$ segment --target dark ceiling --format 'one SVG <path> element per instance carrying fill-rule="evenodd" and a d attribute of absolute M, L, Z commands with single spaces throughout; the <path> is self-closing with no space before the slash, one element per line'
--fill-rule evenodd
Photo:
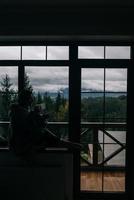
<path fill-rule="evenodd" d="M 134 10 L 134 1 L 127 0 L 91 0 L 93 1 L 85 0 L 63 0 L 49 0 L 45 1 L 41 0 L 23 0 L 21 3 L 16 0 L 0 0 L 0 36 L 6 37 L 7 36 L 50 36 L 63 35 L 76 36 L 82 35 L 91 36 L 95 35 L 108 36 L 117 36 L 133 38 L 134 34 L 133 16 Z"/>
<path fill-rule="evenodd" d="M 21 1 L 15 0 L 1 0 L 0 3 L 0 5 L 11 5 L 9 6 L 15 5 L 13 6 L 18 5 L 16 6 L 25 5 L 29 5 L 27 4 L 34 5 L 48 5 L 52 6 L 55 5 L 59 5 L 57 6 L 61 5 L 65 6 L 66 5 L 71 5 L 69 6 L 74 5 L 74 6 L 81 5 L 92 5 L 90 4 L 95 5 L 122 5 L 120 6 L 125 5 L 125 6 L 128 5 L 134 5 L 134 4 L 133 0 L 22 0 L 24 1 L 20 0 Z"/>

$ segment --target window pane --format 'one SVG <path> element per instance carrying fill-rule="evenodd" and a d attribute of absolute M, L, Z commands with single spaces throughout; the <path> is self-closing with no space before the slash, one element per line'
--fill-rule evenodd
<path fill-rule="evenodd" d="M 106 59 L 130 59 L 130 47 L 126 46 L 128 47 L 116 46 L 107 46 L 106 49 Z"/>
<path fill-rule="evenodd" d="M 83 68 L 81 74 L 81 120 L 82 124 L 81 133 L 81 140 L 80 140 L 82 145 L 81 154 L 81 167 L 86 167 L 86 172 L 85 172 L 81 170 L 81 190 L 92 191 L 102 191 L 102 172 L 100 171 L 90 171 L 90 166 L 92 165 L 93 166 L 98 164 L 103 161 L 103 150 L 101 149 L 101 145 L 98 140 L 98 138 L 95 142 L 96 134 L 98 135 L 98 130 L 94 128 L 98 123 L 102 122 L 103 118 L 103 109 L 104 93 L 103 95 L 104 87 L 104 69 L 96 69 L 90 68 L 87 69 Z M 94 149 L 96 149 L 96 153 L 94 155 Z M 89 171 L 88 169 L 89 166 Z"/>
<path fill-rule="evenodd" d="M 68 98 L 69 100 L 68 89 L 68 67 L 26 67 L 26 73 L 30 81 L 30 85 L 32 86 L 34 94 L 35 100 L 34 104 L 40 104 L 42 107 L 44 111 L 48 113 L 48 121 L 52 123 L 47 125 L 49 126 L 49 127 L 52 132 L 57 135 L 61 137 L 68 137 L 68 125 L 63 125 L 61 126 L 60 122 L 68 122 L 68 115 L 69 103 Z M 55 123 L 52 122 L 59 122 L 59 125 Z"/>
<path fill-rule="evenodd" d="M 106 69 L 106 80 L 105 85 L 106 89 L 105 100 L 105 119 L 106 121 L 117 122 L 124 122 L 126 121 L 127 103 L 127 69 Z"/>
<path fill-rule="evenodd" d="M 10 105 L 13 103 L 17 102 L 17 98 L 18 80 L 18 68 L 16 67 L 0 67 L 0 146 L 7 146 L 8 144 L 8 143 L 9 125 L 7 121 L 9 121 L 9 115 Z"/>
<path fill-rule="evenodd" d="M 0 46 L 0 60 L 20 60 L 20 46 Z"/>
<path fill-rule="evenodd" d="M 102 172 L 94 171 L 88 172 L 90 171 L 84 171 L 86 172 L 81 172 L 81 190 L 84 191 L 102 191 Z"/>
<path fill-rule="evenodd" d="M 81 46 L 79 47 L 78 48 L 78 58 L 87 59 L 104 59 L 104 47 L 100 46 L 102 47 L 98 46 Z"/>
<path fill-rule="evenodd" d="M 125 172 L 121 171 L 122 172 L 104 172 L 104 191 L 111 192 L 124 192 L 125 190 Z"/>
<path fill-rule="evenodd" d="M 116 139 L 122 143 L 124 143 L 125 145 L 126 141 L 126 131 L 122 130 L 115 130 L 117 131 L 113 130 L 105 130 L 106 132 Z M 104 139 L 105 143 L 109 143 L 114 144 L 112 143 L 116 144 L 116 142 L 109 136 L 105 134 L 104 135 Z M 99 142 L 102 143 L 103 143 L 103 132 L 101 131 L 99 131 Z"/>
<path fill-rule="evenodd" d="M 106 165 L 114 165 L 125 166 L 125 150 L 123 150 L 120 152 L 109 160 L 109 161 L 106 162 Z M 112 154 L 113 153 L 120 148 L 120 145 L 116 144 L 104 144 L 104 154 L 105 158 L 106 158 Z"/>
<path fill-rule="evenodd" d="M 16 101 L 16 98 L 18 86 L 18 71 L 17 67 L 0 67 L 0 119 L 3 120 L 8 120 L 9 116 L 8 117 L 9 108 L 11 103 Z"/>
<path fill-rule="evenodd" d="M 3 87 L 3 83 L 5 80 L 7 75 L 8 83 L 9 84 L 10 82 L 11 86 L 8 88 L 11 90 L 15 90 L 15 92 L 18 88 L 18 67 L 14 66 L 10 67 L 4 66 L 5 67 L 0 67 L 0 89 L 1 91 Z"/>
<path fill-rule="evenodd" d="M 81 120 L 82 124 L 81 133 L 81 142 L 83 146 L 81 153 L 81 190 L 94 191 L 118 191 L 125 192 L 125 168 L 122 172 L 122 176 L 123 180 L 121 188 L 120 183 L 121 179 L 117 179 L 120 174 L 118 171 L 111 172 L 107 172 L 107 167 L 117 167 L 121 166 L 122 168 L 125 167 L 125 148 L 120 151 L 121 146 L 117 143 L 119 142 L 125 145 L 126 141 L 126 131 L 124 126 L 118 128 L 116 125 L 117 122 L 126 122 L 127 93 L 127 69 L 105 69 L 105 78 L 104 75 L 104 69 L 100 69 L 90 68 L 86 69 L 82 69 L 81 83 Z M 101 171 L 101 167 L 103 167 L 103 172 L 101 178 L 101 182 L 98 175 Z M 95 168 L 98 167 L 99 172 L 97 170 L 93 173 L 94 168 Z M 105 125 L 108 126 L 106 130 L 104 129 Z M 107 122 L 111 122 L 113 125 L 108 124 Z M 114 138 L 119 141 L 115 141 L 111 138 Z M 95 184 L 90 183 L 94 180 Z M 104 159 L 108 159 L 106 163 Z M 86 172 L 82 169 L 86 168 Z M 100 184 L 100 188 L 98 187 L 98 183 Z M 111 184 L 115 184 L 113 188 Z M 114 151 L 119 151 L 117 153 Z"/>
<path fill-rule="evenodd" d="M 23 46 L 22 49 L 22 59 L 27 60 L 42 60 L 46 59 L 46 47 L 42 46 Z"/>
<path fill-rule="evenodd" d="M 81 96 L 81 120 L 84 121 L 88 122 L 95 121 L 101 121 L 103 117 L 103 100 L 104 78 L 104 69 L 94 69 L 90 68 L 92 69 L 82 69 L 82 77 Z"/>
<path fill-rule="evenodd" d="M 111 92 L 126 92 L 127 90 L 127 69 L 106 69 L 106 85 L 105 87 L 106 91 Z"/>
<path fill-rule="evenodd" d="M 47 46 L 47 59 L 50 60 L 68 60 L 69 58 L 69 47 L 67 46 Z"/>

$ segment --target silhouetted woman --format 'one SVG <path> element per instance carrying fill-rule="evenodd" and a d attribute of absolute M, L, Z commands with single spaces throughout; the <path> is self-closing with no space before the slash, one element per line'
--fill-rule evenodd
<path fill-rule="evenodd" d="M 9 140 L 10 148 L 10 149 L 16 153 L 16 155 L 24 155 L 29 154 L 35 152 L 37 148 L 43 147 L 44 149 L 47 147 L 65 147 L 73 149 L 80 149 L 81 145 L 80 144 L 71 142 L 66 140 L 62 140 L 46 128 L 47 122 L 46 124 L 47 115 L 41 111 L 41 107 L 37 106 L 36 105 L 34 111 L 30 111 L 31 103 L 32 105 L 33 99 L 32 92 L 28 90 L 24 90 L 20 93 L 19 98 L 19 104 L 15 104 L 11 105 L 10 117 L 11 125 L 11 135 Z"/>

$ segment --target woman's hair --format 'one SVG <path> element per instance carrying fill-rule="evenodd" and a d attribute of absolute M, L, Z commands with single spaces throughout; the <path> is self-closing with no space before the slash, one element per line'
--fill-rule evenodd
<path fill-rule="evenodd" d="M 22 106 L 27 106 L 25 107 L 30 106 L 31 106 L 31 105 L 33 102 L 33 96 L 32 91 L 28 90 L 22 90 L 19 94 L 19 104 Z"/>

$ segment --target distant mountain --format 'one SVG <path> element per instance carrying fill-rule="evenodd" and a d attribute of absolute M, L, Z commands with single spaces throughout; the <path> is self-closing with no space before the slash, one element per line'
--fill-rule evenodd
<path fill-rule="evenodd" d="M 94 98 L 99 97 L 103 97 L 104 95 L 103 91 L 96 90 L 90 89 L 88 90 L 82 90 L 81 93 L 81 97 L 83 98 L 87 98 L 91 97 Z M 57 96 L 58 92 L 60 92 L 61 96 L 65 98 L 66 99 L 70 98 L 69 97 L 69 88 L 64 88 L 66 89 L 62 89 L 56 92 L 47 92 L 47 95 L 51 97 L 53 99 L 55 99 Z M 114 97 L 125 96 L 128 94 L 125 92 L 120 92 L 122 91 L 117 92 L 113 91 L 106 91 L 105 96 L 108 97 Z M 43 96 L 46 92 L 41 92 L 39 93 Z"/>
<path fill-rule="evenodd" d="M 89 98 L 90 97 L 95 98 L 100 97 L 104 97 L 104 93 L 100 92 L 94 93 L 96 92 L 90 93 L 92 92 L 88 93 L 83 93 L 81 94 L 82 98 Z M 126 93 L 124 92 L 120 93 L 122 92 L 119 93 L 112 92 L 108 93 L 105 93 L 105 97 L 111 97 L 118 98 L 120 96 L 126 96 Z"/>

